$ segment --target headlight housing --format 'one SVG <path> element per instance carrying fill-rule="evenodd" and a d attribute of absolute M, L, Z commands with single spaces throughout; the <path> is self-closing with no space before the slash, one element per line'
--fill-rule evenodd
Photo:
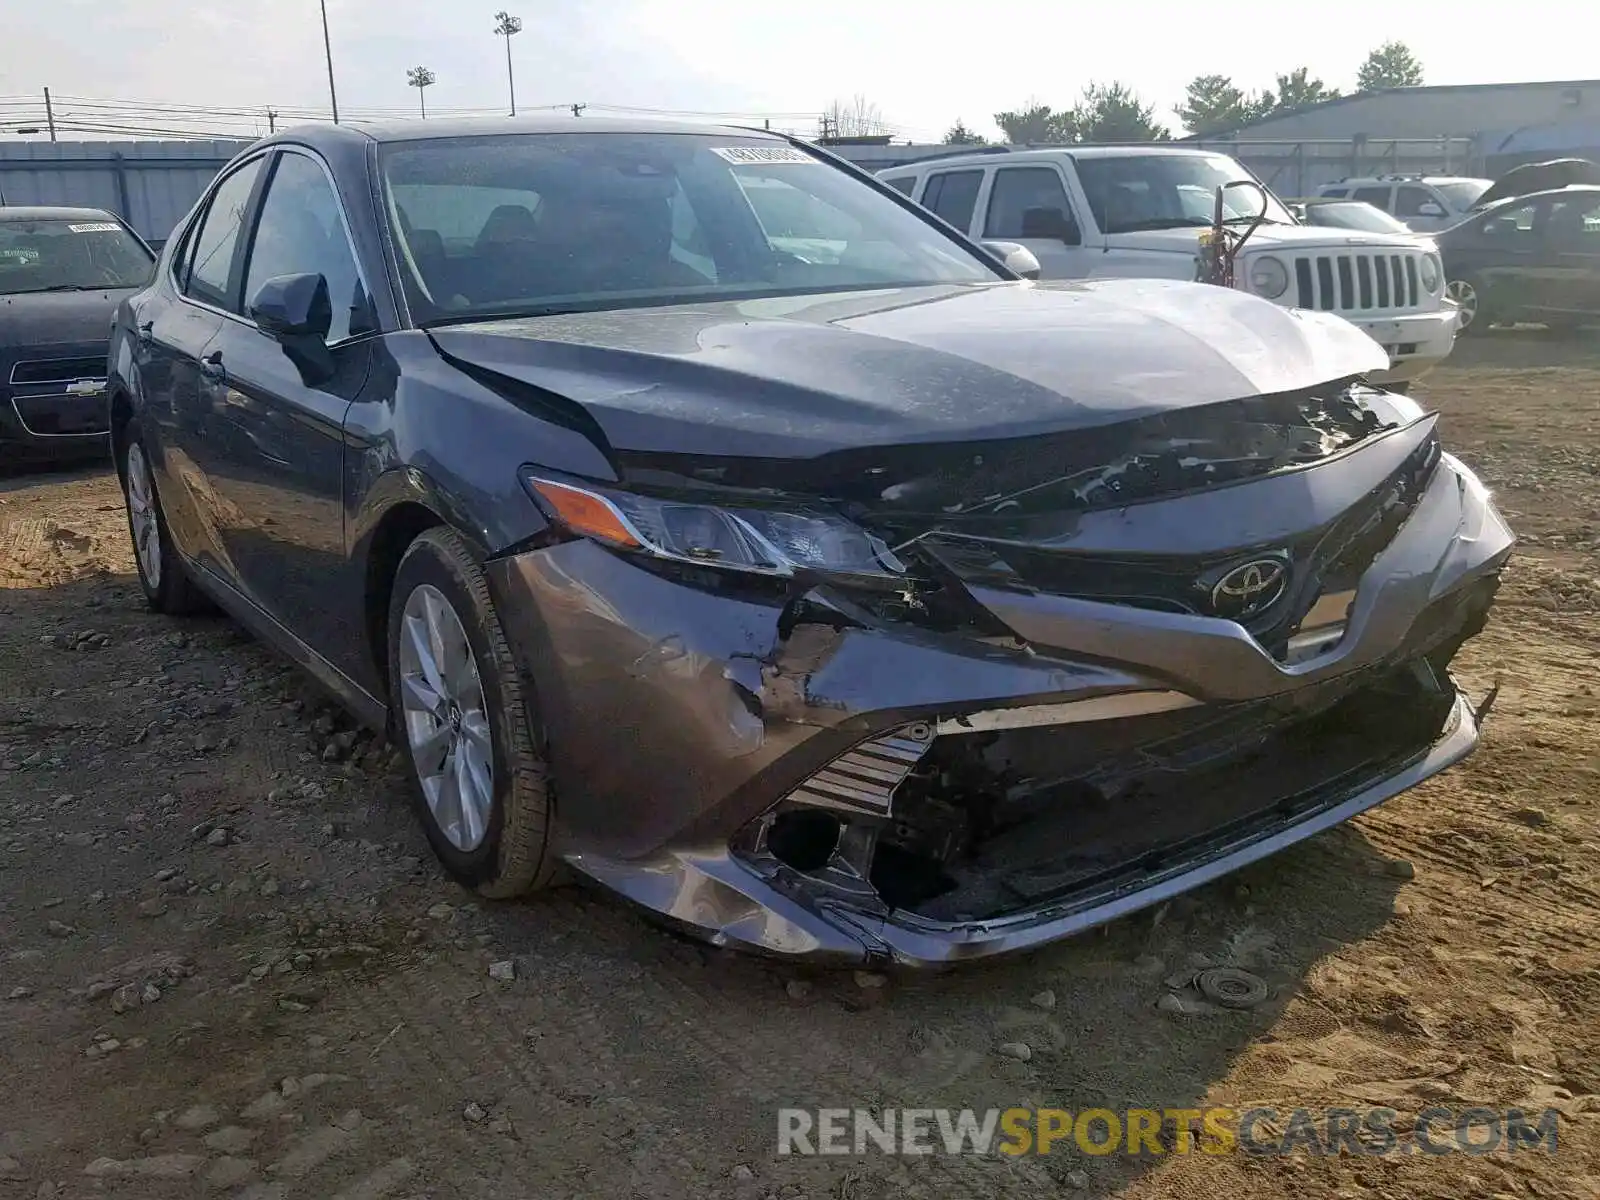
<path fill-rule="evenodd" d="M 1289 287 L 1289 277 L 1287 269 L 1281 260 L 1270 255 L 1261 255 L 1250 261 L 1248 279 L 1251 290 L 1264 298 L 1275 300 L 1283 295 Z"/>
<path fill-rule="evenodd" d="M 1420 281 L 1424 289 L 1431 294 L 1439 290 L 1442 280 L 1442 268 L 1440 260 L 1437 255 L 1430 253 L 1422 256 L 1419 267 Z"/>
<path fill-rule="evenodd" d="M 808 505 L 784 509 L 715 506 L 556 480 L 532 470 L 522 471 L 522 483 L 549 518 L 561 528 L 613 548 L 671 562 L 784 578 L 806 570 L 882 582 L 901 582 L 906 568 L 881 540 L 834 512 Z"/>

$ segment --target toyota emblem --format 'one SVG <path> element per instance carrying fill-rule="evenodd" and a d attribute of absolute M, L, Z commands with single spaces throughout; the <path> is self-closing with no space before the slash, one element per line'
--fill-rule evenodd
<path fill-rule="evenodd" d="M 1262 557 L 1242 563 L 1227 570 L 1212 586 L 1210 596 L 1212 609 L 1218 616 L 1237 621 L 1249 619 L 1272 606 L 1284 593 L 1288 580 L 1288 569 L 1285 561 L 1278 557 Z"/>

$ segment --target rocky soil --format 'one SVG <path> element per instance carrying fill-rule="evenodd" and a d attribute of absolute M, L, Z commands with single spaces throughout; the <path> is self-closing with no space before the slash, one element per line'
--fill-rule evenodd
<path fill-rule="evenodd" d="M 442 877 L 403 804 L 390 750 L 354 730 L 294 670 L 221 617 L 175 623 L 147 614 L 138 596 L 115 481 L 102 471 L 0 475 L 0 1198 L 229 1196 L 235 1200 L 581 1197 L 868 1198 L 1074 1195 L 1188 1199 L 1194 1195 L 1586 1200 L 1600 1193 L 1600 353 L 1539 336 L 1511 334 L 1469 342 L 1421 388 L 1455 449 L 1484 472 L 1526 543 L 1489 630 L 1463 653 L 1460 675 L 1475 693 L 1503 682 L 1483 747 L 1467 764 L 1350 825 L 1180 902 L 1024 960 L 935 978 L 819 975 L 723 955 L 671 936 L 611 898 L 576 887 L 513 906 L 483 904 Z M 1024 1160 L 776 1157 L 777 1106 L 1201 1105 L 1557 1107 L 1562 1113 L 1557 1154 L 1128 1160 L 1067 1150 Z M 1174 984 L 1215 965 L 1246 969 L 1266 983 L 1266 1000 L 1240 1011 L 1200 1002 Z"/>

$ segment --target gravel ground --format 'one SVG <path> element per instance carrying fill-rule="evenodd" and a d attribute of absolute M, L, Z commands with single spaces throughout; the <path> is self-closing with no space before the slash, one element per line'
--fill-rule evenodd
<path fill-rule="evenodd" d="M 1456 450 L 1485 473 L 1526 542 L 1489 629 L 1463 653 L 1459 674 L 1475 693 L 1504 682 L 1482 750 L 1465 765 L 1350 825 L 1166 908 L 1022 960 L 934 978 L 812 974 L 717 953 L 671 936 L 614 899 L 574 886 L 516 905 L 483 904 L 442 877 L 404 806 L 390 750 L 356 731 L 286 664 L 221 617 L 176 623 L 150 615 L 139 600 L 115 481 L 101 470 L 0 476 L 0 1197 L 317 1198 L 708 1197 L 1193 1196 L 1592 1198 L 1600 1193 L 1600 398 L 1600 352 L 1579 343 L 1513 333 L 1468 342 L 1420 388 Z M 1558 1153 L 1367 1157 L 1096 1157 L 1060 1147 L 1046 1158 L 776 1157 L 779 1105 L 1177 1107 L 1208 1103 L 1294 1106 L 1509 1106 L 1561 1109 Z M 1267 981 L 1268 1000 L 1249 1011 L 1193 1011 L 1168 984 L 1210 964 L 1245 968 Z"/>

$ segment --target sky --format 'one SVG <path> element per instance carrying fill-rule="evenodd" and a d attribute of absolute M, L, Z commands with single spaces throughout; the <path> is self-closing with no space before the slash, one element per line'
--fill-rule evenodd
<path fill-rule="evenodd" d="M 1573 0 L 1521 0 L 1515 22 L 1495 22 L 1492 33 L 1462 10 L 1378 0 L 1274 6 L 1151 1 L 1104 5 L 1050 0 L 996 0 L 981 6 L 906 0 L 810 0 L 802 6 L 746 0 L 326 0 L 340 107 L 348 115 L 414 112 L 418 93 L 406 84 L 406 68 L 427 65 L 438 80 L 427 92 L 428 109 L 503 110 L 508 100 L 503 42 L 491 32 L 501 3 L 525 21 L 512 46 L 519 107 L 586 102 L 596 116 L 608 105 L 770 119 L 774 127 L 810 132 L 828 104 L 865 96 L 898 139 L 938 140 L 955 120 L 993 136 L 992 114 L 1035 101 L 1068 108 L 1088 81 L 1129 83 L 1170 125 L 1188 79 L 1207 72 L 1229 75 L 1247 91 L 1271 86 L 1275 75 L 1303 65 L 1331 86 L 1349 89 L 1365 53 L 1389 38 L 1407 42 L 1423 63 L 1426 82 L 1438 84 L 1582 78 L 1599 72 L 1591 38 L 1550 36 L 1572 26 Z M 252 109 L 327 110 L 328 92 L 318 0 L 0 0 L 0 127 L 41 117 L 40 91 L 50 86 L 62 112 L 99 118 L 113 110 L 87 107 L 73 97 L 230 109 L 228 130 L 245 137 L 257 132 Z"/>

